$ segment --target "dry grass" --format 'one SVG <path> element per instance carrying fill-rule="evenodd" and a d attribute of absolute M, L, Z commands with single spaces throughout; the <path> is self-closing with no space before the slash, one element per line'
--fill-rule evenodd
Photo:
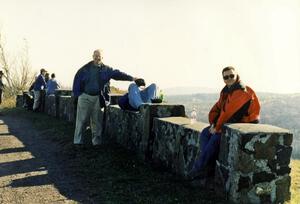
<path fill-rule="evenodd" d="M 111 90 L 110 90 L 112 94 L 124 94 L 128 91 L 125 90 L 122 90 L 118 88 L 111 86 Z"/>
<path fill-rule="evenodd" d="M 1 105 L 1 108 L 14 108 L 16 105 L 16 97 L 11 97 L 9 98 L 4 98 Z"/>
<path fill-rule="evenodd" d="M 291 199 L 288 203 L 287 201 L 286 204 L 299 204 L 300 202 L 300 160 L 291 160 L 291 164 L 290 164 L 292 169 L 291 174 L 290 173 L 292 179 L 291 182 L 291 186 L 290 191 L 291 189 Z"/>

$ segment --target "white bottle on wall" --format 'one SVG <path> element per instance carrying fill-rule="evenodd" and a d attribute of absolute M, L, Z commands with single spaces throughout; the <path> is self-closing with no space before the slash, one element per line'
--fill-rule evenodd
<path fill-rule="evenodd" d="M 194 107 L 191 113 L 191 116 L 190 123 L 193 124 L 197 121 L 197 113 L 195 108 Z"/>

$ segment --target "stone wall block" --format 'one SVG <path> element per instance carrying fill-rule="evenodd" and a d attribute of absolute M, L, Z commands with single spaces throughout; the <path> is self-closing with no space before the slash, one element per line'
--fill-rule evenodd
<path fill-rule="evenodd" d="M 146 150 L 145 151 L 145 156 L 147 160 L 152 160 L 153 148 L 153 144 L 155 137 L 153 129 L 153 124 L 154 118 L 176 117 L 185 117 L 185 108 L 183 105 L 169 104 L 162 103 L 160 104 L 147 104 L 143 105 L 140 109 L 140 111 L 143 115 L 144 119 L 144 123 L 145 133 L 142 140 L 142 143 Z"/>
<path fill-rule="evenodd" d="M 290 184 L 290 179 L 289 175 L 290 171 L 289 164 L 292 151 L 291 143 L 292 139 L 291 133 L 288 130 L 268 125 L 256 124 L 226 124 L 223 133 L 221 140 L 221 146 L 218 164 L 216 170 L 216 182 L 220 184 L 216 186 L 224 190 L 221 183 L 225 184 L 225 192 L 233 203 L 276 203 L 286 201 L 290 199 L 290 194 L 289 190 Z M 278 193 L 282 190 L 282 194 Z M 221 179 L 225 182 L 220 182 Z"/>
<path fill-rule="evenodd" d="M 143 116 L 140 112 L 128 111 L 121 110 L 118 106 L 108 106 L 107 110 L 105 130 L 105 134 L 102 142 L 108 142 L 113 141 L 117 143 L 134 152 L 138 153 L 143 151 L 142 140 L 143 135 L 145 131 L 144 130 Z"/>
<path fill-rule="evenodd" d="M 190 119 L 182 117 L 169 117 L 167 118 L 158 118 L 154 119 L 154 124 L 153 126 L 155 137 L 153 145 L 153 152 L 152 157 L 154 162 L 156 166 L 160 166 L 167 169 L 172 172 L 183 177 L 185 176 L 192 167 L 196 158 L 198 157 L 199 153 L 199 135 L 204 128 L 209 125 L 205 123 L 197 123 L 190 126 Z"/>
<path fill-rule="evenodd" d="M 72 90 L 62 89 L 58 89 L 56 90 L 55 91 L 55 96 L 71 96 L 72 94 Z"/>
<path fill-rule="evenodd" d="M 75 110 L 74 101 L 74 97 L 70 97 L 69 99 L 68 97 L 68 101 L 67 106 L 68 104 L 66 111 L 66 120 L 69 122 L 75 122 L 76 120 L 76 116 L 75 112 L 78 110 Z"/>
<path fill-rule="evenodd" d="M 62 96 L 58 96 L 59 105 L 58 109 L 58 113 L 57 114 L 60 119 L 71 122 L 72 121 L 74 121 L 74 108 L 73 104 L 74 104 L 72 97 L 70 96 L 60 95 Z"/>
<path fill-rule="evenodd" d="M 287 146 L 291 146 L 292 144 L 293 138 L 293 134 L 286 134 L 284 137 L 284 145 Z"/>
<path fill-rule="evenodd" d="M 53 95 L 48 95 L 50 96 L 46 96 L 45 101 L 45 112 L 49 115 L 55 117 L 56 117 L 56 113 L 57 109 L 56 104 L 56 97 Z"/>
<path fill-rule="evenodd" d="M 18 94 L 16 97 L 16 107 L 22 107 L 24 103 L 23 95 L 22 94 Z"/>
<path fill-rule="evenodd" d="M 144 160 L 151 160 L 152 156 L 153 148 L 154 135 L 153 130 L 153 121 L 155 117 L 167 117 L 175 115 L 176 116 L 185 116 L 184 106 L 180 105 L 156 104 L 146 104 L 141 107 L 139 111 L 132 111 L 122 110 L 116 105 L 110 105 L 107 109 L 106 126 L 105 130 L 108 140 L 113 140 L 131 150 L 137 153 L 140 158 Z"/>
<path fill-rule="evenodd" d="M 244 174 L 248 174 L 254 171 L 255 171 L 256 166 L 255 165 L 254 159 L 252 154 L 245 153 L 244 151 L 239 151 L 238 158 L 239 161 L 237 165 L 237 170 Z"/>

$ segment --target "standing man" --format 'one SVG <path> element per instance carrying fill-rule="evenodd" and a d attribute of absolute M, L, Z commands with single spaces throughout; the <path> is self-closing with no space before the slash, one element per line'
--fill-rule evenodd
<path fill-rule="evenodd" d="M 45 74 L 48 72 L 44 69 L 42 69 L 40 70 L 40 74 L 36 79 L 34 85 L 34 98 L 33 111 L 37 112 L 41 104 L 42 98 L 42 94 L 41 92 L 45 90 L 47 87 L 45 79 Z"/>
<path fill-rule="evenodd" d="M 2 102 L 2 98 L 4 86 L 3 79 L 2 80 L 3 75 L 3 71 L 0 71 L 0 105 Z"/>
<path fill-rule="evenodd" d="M 76 124 L 74 136 L 74 144 L 79 145 L 83 144 L 83 130 L 88 122 L 91 122 L 92 140 L 93 145 L 100 145 L 102 142 L 101 134 L 102 132 L 103 112 L 102 110 L 105 106 L 105 95 L 107 95 L 107 87 L 109 83 L 110 79 L 120 80 L 127 81 L 134 81 L 136 78 L 126 74 L 118 70 L 115 70 L 108 66 L 103 64 L 102 61 L 103 58 L 101 50 L 95 50 L 93 54 L 93 61 L 91 61 L 78 70 L 74 78 L 73 85 L 73 92 L 75 99 L 78 98 L 77 112 L 76 117 Z"/>

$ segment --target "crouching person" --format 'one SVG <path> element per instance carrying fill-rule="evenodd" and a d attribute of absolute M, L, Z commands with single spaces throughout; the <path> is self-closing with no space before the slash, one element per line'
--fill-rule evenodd
<path fill-rule="evenodd" d="M 200 148 L 201 152 L 199 156 L 195 161 L 192 169 L 188 174 L 189 179 L 193 180 L 197 178 L 200 179 L 203 186 L 207 184 L 207 181 L 214 177 L 215 167 L 218 156 L 220 144 L 222 127 L 226 123 L 259 123 L 260 105 L 258 99 L 254 91 L 249 87 L 244 85 L 240 80 L 239 76 L 233 67 L 225 67 L 222 71 L 222 75 L 224 82 L 226 85 L 221 91 L 219 100 L 217 102 L 212 108 L 209 113 L 209 120 L 210 126 L 203 130 L 200 136 Z"/>
<path fill-rule="evenodd" d="M 119 105 L 121 109 L 126 110 L 137 111 L 142 104 L 147 103 L 151 103 L 151 99 L 154 99 L 156 96 L 156 84 L 152 84 L 147 87 L 145 87 L 146 85 L 144 79 L 139 79 L 135 80 L 135 83 L 131 83 L 128 89 L 128 93 L 127 93 L 119 99 Z"/>

